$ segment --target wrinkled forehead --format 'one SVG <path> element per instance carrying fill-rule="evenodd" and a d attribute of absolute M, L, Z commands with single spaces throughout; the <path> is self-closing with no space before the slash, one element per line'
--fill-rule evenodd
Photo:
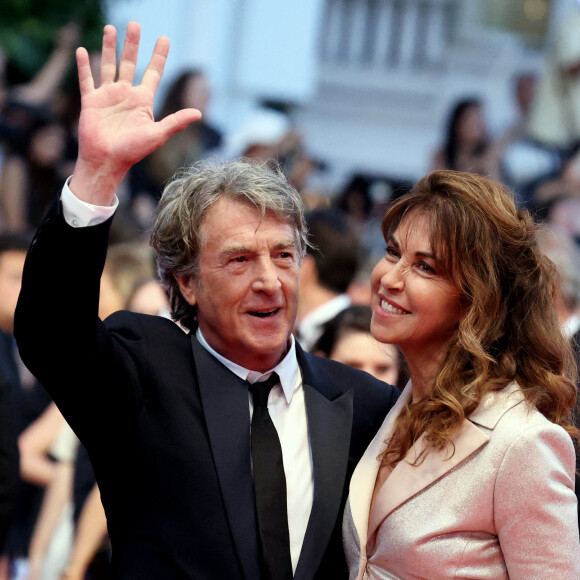
<path fill-rule="evenodd" d="M 453 259 L 453 253 L 448 236 L 444 233 L 447 229 L 441 220 L 442 218 L 434 207 L 411 207 L 394 215 L 384 225 L 383 230 L 386 240 L 394 236 L 401 242 L 406 242 L 405 238 L 415 232 L 419 228 L 423 228 L 426 234 L 429 247 L 425 249 L 432 253 L 444 268 L 448 275 L 454 270 Z"/>
<path fill-rule="evenodd" d="M 201 223 L 200 232 L 200 237 L 202 241 L 207 240 L 208 236 L 217 234 L 215 229 L 211 230 L 208 228 L 217 228 L 225 233 L 229 230 L 230 222 L 242 215 L 249 215 L 256 225 L 256 231 L 266 220 L 269 224 L 275 223 L 279 226 L 281 235 L 290 232 L 294 243 L 298 244 L 296 229 L 296 225 L 290 216 L 284 213 L 271 208 L 258 206 L 248 199 L 243 197 L 234 199 L 227 197 L 222 197 L 208 207 L 204 213 Z M 214 219 L 216 215 L 221 219 L 218 220 Z M 208 220 L 209 215 L 212 215 L 212 219 Z"/>

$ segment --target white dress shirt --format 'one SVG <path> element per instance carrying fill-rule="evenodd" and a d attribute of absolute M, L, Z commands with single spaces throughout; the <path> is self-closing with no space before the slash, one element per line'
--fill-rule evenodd
<path fill-rule="evenodd" d="M 260 373 L 246 369 L 225 358 L 212 348 L 198 329 L 195 335 L 202 346 L 237 376 L 252 383 L 276 371 L 281 383 L 273 387 L 268 399 L 268 410 L 279 436 L 282 449 L 287 491 L 287 505 L 291 558 L 294 572 L 297 565 L 313 503 L 313 477 L 312 456 L 308 433 L 306 410 L 301 372 L 297 362 L 294 338 L 290 337 L 291 344 L 288 353 L 278 365 L 266 373 Z M 77 198 L 70 189 L 67 181 L 62 190 L 61 199 L 64 217 L 67 223 L 73 227 L 84 227 L 98 225 L 113 215 L 118 205 L 118 198 L 111 207 L 92 205 Z M 253 411 L 252 399 L 248 391 L 250 417 Z"/>
<path fill-rule="evenodd" d="M 323 332 L 323 327 L 325 323 L 332 319 L 343 310 L 347 308 L 351 305 L 351 301 L 348 295 L 344 294 L 340 294 L 335 297 L 307 313 L 302 319 L 298 327 L 298 334 L 300 345 L 309 353 Z"/>
<path fill-rule="evenodd" d="M 275 371 L 280 378 L 280 384 L 273 387 L 268 400 L 268 409 L 281 443 L 287 491 L 287 507 L 291 555 L 293 571 L 296 569 L 313 502 L 313 472 L 311 450 L 308 435 L 306 411 L 301 373 L 297 362 L 294 338 L 290 337 L 291 345 L 287 354 L 279 364 L 265 373 L 248 370 L 225 358 L 215 351 L 207 342 L 198 327 L 196 334 L 200 344 L 231 371 L 239 377 L 251 383 L 265 379 Z M 250 417 L 253 411 L 252 399 L 248 390 Z"/>
<path fill-rule="evenodd" d="M 565 337 L 571 339 L 580 329 L 580 316 L 577 314 L 573 314 L 562 324 L 562 331 Z"/>

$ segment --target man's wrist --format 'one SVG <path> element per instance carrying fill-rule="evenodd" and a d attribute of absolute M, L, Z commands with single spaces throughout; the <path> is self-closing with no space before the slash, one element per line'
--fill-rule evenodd
<path fill-rule="evenodd" d="M 91 204 L 81 199 L 73 193 L 69 186 L 70 177 L 62 188 L 61 199 L 64 219 L 71 227 L 85 227 L 97 225 L 104 222 L 114 214 L 118 206 L 119 201 L 116 195 L 114 196 L 113 205 L 103 206 Z"/>
<path fill-rule="evenodd" d="M 116 192 L 128 169 L 126 170 L 120 170 L 115 167 L 108 168 L 106 164 L 92 165 L 79 158 L 75 165 L 74 171 L 69 183 L 71 190 L 79 199 L 90 204 L 100 206 L 109 206 L 114 202 Z"/>
<path fill-rule="evenodd" d="M 84 568 L 81 566 L 73 564 L 68 564 L 62 573 L 61 578 L 64 580 L 73 580 L 78 578 L 82 578 L 84 575 Z"/>

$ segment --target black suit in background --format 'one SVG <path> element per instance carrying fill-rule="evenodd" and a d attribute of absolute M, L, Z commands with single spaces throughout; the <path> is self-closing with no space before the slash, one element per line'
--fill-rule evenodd
<path fill-rule="evenodd" d="M 29 544 L 44 496 L 44 488 L 24 480 L 20 478 L 17 439 L 29 426 L 41 416 L 51 402 L 49 395 L 31 376 L 31 384 L 22 384 L 20 366 L 13 336 L 0 331 L 0 420 L 0 444 L 2 448 L 0 455 L 0 491 L 0 519 L 3 523 L 9 521 L 8 530 L 5 539 L 0 546 L 11 558 L 27 558 Z"/>
<path fill-rule="evenodd" d="M 97 319 L 99 278 L 105 259 L 109 222 L 90 228 L 72 229 L 54 209 L 38 232 L 28 256 L 16 320 L 16 334 L 23 359 L 50 392 L 91 456 L 108 520 L 115 576 L 128 579 L 259 579 L 258 539 L 250 461 L 250 426 L 247 385 L 218 362 L 194 338 L 166 319 L 120 312 L 101 323 Z M 314 494 L 312 510 L 295 578 L 339 579 L 347 577 L 341 541 L 342 513 L 352 471 L 398 395 L 398 391 L 360 371 L 306 354 L 298 348 L 297 357 L 302 373 L 313 462 Z"/>
<path fill-rule="evenodd" d="M 3 548 L 6 536 L 14 514 L 19 478 L 19 466 L 17 442 L 17 436 L 14 424 L 14 409 L 13 396 L 20 387 L 18 373 L 13 354 L 14 345 L 12 336 L 0 331 L 0 554 Z"/>

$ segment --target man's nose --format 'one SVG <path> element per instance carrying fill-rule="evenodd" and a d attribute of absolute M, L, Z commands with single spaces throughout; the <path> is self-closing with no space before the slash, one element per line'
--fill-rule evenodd
<path fill-rule="evenodd" d="M 275 293 L 281 286 L 278 276 L 278 270 L 273 262 L 270 258 L 266 258 L 257 262 L 253 285 L 254 290 L 269 293 Z"/>

